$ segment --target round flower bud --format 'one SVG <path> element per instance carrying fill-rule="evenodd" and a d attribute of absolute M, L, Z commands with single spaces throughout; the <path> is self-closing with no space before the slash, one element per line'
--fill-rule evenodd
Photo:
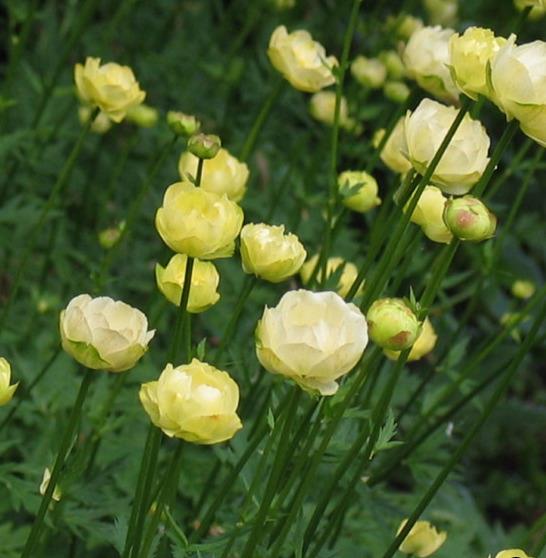
<path fill-rule="evenodd" d="M 159 117 L 158 110 L 150 106 L 144 104 L 140 104 L 129 109 L 126 116 L 127 120 L 143 128 L 149 128 L 156 125 Z"/>
<path fill-rule="evenodd" d="M 396 16 L 389 16 L 387 20 L 387 27 L 389 31 L 395 32 L 400 39 L 407 41 L 415 32 L 424 27 L 424 23 L 421 19 L 409 14 L 400 14 Z"/>
<path fill-rule="evenodd" d="M 358 270 L 354 263 L 346 261 L 342 258 L 338 257 L 332 257 L 327 259 L 326 272 L 326 282 L 329 278 L 338 268 L 342 267 L 335 290 L 341 297 L 345 298 L 350 290 L 358 275 Z M 308 284 L 318 261 L 319 255 L 315 254 L 308 261 L 304 263 L 300 271 L 300 276 L 303 284 L 306 285 Z M 322 270 L 318 270 L 316 277 L 318 282 L 324 282 Z M 363 292 L 363 283 L 357 292 L 355 296 L 357 296 Z"/>
<path fill-rule="evenodd" d="M 169 363 L 162 372 L 158 380 L 142 384 L 139 394 L 140 401 L 153 424 L 162 430 L 167 436 L 179 438 L 192 443 L 210 445 L 231 439 L 243 426 L 236 412 L 239 400 L 239 389 L 237 384 L 227 373 L 194 358 L 191 363 L 174 367 Z"/>
<path fill-rule="evenodd" d="M 205 262 L 195 259 L 193 266 L 187 311 L 191 313 L 200 313 L 205 311 L 217 302 L 220 296 L 217 290 L 219 282 L 219 275 L 213 263 Z M 166 298 L 176 306 L 180 305 L 186 269 L 187 256 L 183 254 L 175 254 L 170 260 L 165 269 L 157 263 L 155 269 L 156 282 L 159 289 Z"/>
<path fill-rule="evenodd" d="M 328 125 L 333 125 L 335 117 L 335 106 L 336 94 L 332 91 L 323 91 L 313 94 L 309 103 L 310 114 L 317 120 Z M 358 130 L 358 126 L 354 120 L 349 117 L 347 99 L 341 96 L 339 114 L 339 123 L 340 127 L 350 131 Z"/>
<path fill-rule="evenodd" d="M 514 5 L 518 11 L 522 11 L 526 8 L 530 6 L 532 8 L 528 16 L 530 20 L 537 20 L 543 17 L 546 13 L 546 0 L 514 0 Z"/>
<path fill-rule="evenodd" d="M 439 188 L 432 186 L 426 186 L 422 193 L 410 218 L 412 222 L 418 225 L 422 228 L 424 234 L 432 241 L 442 243 L 450 243 L 453 237 L 450 231 L 445 224 L 443 218 L 443 214 L 447 198 L 444 196 Z"/>
<path fill-rule="evenodd" d="M 521 130 L 540 145 L 546 148 L 546 41 L 536 41 L 519 46 L 515 46 L 515 39 L 513 35 L 508 41 L 498 52 L 491 62 L 490 79 L 493 91 L 493 100 L 509 118 L 516 118 L 520 123 Z"/>
<path fill-rule="evenodd" d="M 175 111 L 169 111 L 167 114 L 167 124 L 173 133 L 180 136 L 189 137 L 199 132 L 201 125 L 200 121 L 194 116 Z"/>
<path fill-rule="evenodd" d="M 258 359 L 264 368 L 270 372 L 285 376 L 294 381 L 306 391 L 323 395 L 333 395 L 338 389 L 337 379 L 351 371 L 361 357 L 368 341 L 366 320 L 358 308 L 353 303 L 347 303 L 334 292 L 322 292 L 316 293 L 304 290 L 297 290 L 286 293 L 275 308 L 266 308 L 256 330 L 256 349 Z"/>
<path fill-rule="evenodd" d="M 107 250 L 110 249 L 118 243 L 125 228 L 125 221 L 121 221 L 118 226 L 114 227 L 110 227 L 103 230 L 99 232 L 98 237 L 99 243 L 101 247 Z"/>
<path fill-rule="evenodd" d="M 419 360 L 431 352 L 434 348 L 437 340 L 437 336 L 429 319 L 427 318 L 423 323 L 419 336 L 411 348 L 407 361 L 415 361 Z M 394 351 L 386 349 L 385 348 L 384 353 L 389 359 L 397 360 L 400 354 L 400 351 Z"/>
<path fill-rule="evenodd" d="M 447 533 L 442 531 L 440 532 L 427 521 L 417 521 L 401 544 L 399 548 L 402 553 L 413 555 L 418 558 L 426 558 L 438 550 L 444 543 L 447 537 Z M 401 532 L 408 520 L 406 518 L 401 524 L 396 534 Z"/>
<path fill-rule="evenodd" d="M 370 338 L 379 346 L 385 349 L 400 351 L 410 348 L 416 340 L 420 332 L 420 325 L 415 315 L 402 299 L 394 298 L 383 298 L 375 301 L 370 307 L 366 316 L 369 328 Z"/>
<path fill-rule="evenodd" d="M 412 166 L 401 150 L 405 145 L 405 130 L 404 132 L 405 120 L 402 116 L 396 124 L 385 144 L 381 152 L 380 157 L 384 164 L 393 171 L 397 173 L 404 174 L 410 170 Z M 378 148 L 381 141 L 385 133 L 385 129 L 380 129 L 374 134 L 373 141 L 374 147 Z"/>
<path fill-rule="evenodd" d="M 374 177 L 364 171 L 344 171 L 338 177 L 338 184 L 339 190 L 342 196 L 342 203 L 348 208 L 356 212 L 365 213 L 381 203 L 378 193 L 378 186 Z"/>
<path fill-rule="evenodd" d="M 221 139 L 216 135 L 198 133 L 189 138 L 187 145 L 187 148 L 190 153 L 201 159 L 211 159 L 216 156 L 221 147 Z"/>
<path fill-rule="evenodd" d="M 365 87 L 374 89 L 379 88 L 383 85 L 387 75 L 387 71 L 385 66 L 379 59 L 369 58 L 362 56 L 357 56 L 352 63 L 350 67 L 351 73 L 358 83 Z"/>
<path fill-rule="evenodd" d="M 516 280 L 512 285 L 511 291 L 514 296 L 521 299 L 527 299 L 533 296 L 536 290 L 536 286 L 532 281 L 524 280 Z"/>
<path fill-rule="evenodd" d="M 297 273 L 300 269 L 306 257 L 306 251 L 295 234 L 284 234 L 284 226 L 274 226 L 263 224 L 248 224 L 243 227 L 240 237 L 241 244 L 240 249 L 243 269 L 245 273 L 253 274 L 265 280 L 275 283 L 282 282 Z"/>
<path fill-rule="evenodd" d="M 410 94 L 410 89 L 404 82 L 400 81 L 388 81 L 384 84 L 383 91 L 385 97 L 394 102 L 401 104 L 406 101 Z"/>
<path fill-rule="evenodd" d="M 480 200 L 471 196 L 465 196 L 461 198 L 448 200 L 445 205 L 443 217 L 445 223 L 452 233 L 461 240 L 479 242 L 490 238 L 494 235 L 496 227 L 496 218 Z"/>
<path fill-rule="evenodd" d="M 433 24 L 444 25 L 451 25 L 456 24 L 458 8 L 458 0 L 424 0 L 424 6 L 428 13 L 430 22 Z"/>
<path fill-rule="evenodd" d="M 221 148 L 214 158 L 204 161 L 200 187 L 205 190 L 221 195 L 226 194 L 229 199 L 236 202 L 240 201 L 244 196 L 249 176 L 248 166 L 233 156 L 226 149 Z M 181 154 L 179 161 L 178 168 L 180 175 L 183 180 L 187 180 L 188 175 L 195 178 L 198 164 L 198 159 L 192 152 L 187 151 Z"/>
<path fill-rule="evenodd" d="M 431 178 L 431 183 L 440 187 L 444 193 L 459 195 L 467 193 L 481 177 L 489 161 L 488 154 L 490 140 L 485 129 L 480 122 L 474 120 L 467 114 L 463 119 L 444 153 Z M 410 161 L 417 172 L 423 175 L 438 150 L 457 115 L 457 110 L 453 107 L 448 107 L 429 99 L 424 99 L 413 112 L 408 111 L 405 119 L 404 138 L 401 150 Z"/>
<path fill-rule="evenodd" d="M 496 554 L 495 558 L 532 558 L 526 554 L 522 549 L 508 549 L 506 550 L 500 551 L 500 552 Z"/>
<path fill-rule="evenodd" d="M 40 494 L 43 496 L 46 492 L 50 482 L 51 474 L 50 470 L 46 467 L 44 471 L 43 477 L 39 489 Z M 60 501 L 62 496 L 62 492 L 58 485 L 56 485 L 53 491 L 51 498 L 56 501 Z"/>
<path fill-rule="evenodd" d="M 147 317 L 140 311 L 120 301 L 115 301 L 108 297 L 91 298 L 88 294 L 82 294 L 72 299 L 65 310 L 60 313 L 60 331 L 63 349 L 81 364 L 91 369 L 121 372 L 134 367 L 147 350 L 148 344 L 155 334 L 155 330 L 148 331 Z"/>
<path fill-rule="evenodd" d="M 100 58 L 86 57 L 85 65 L 75 64 L 75 81 L 79 97 L 89 105 L 99 107 L 102 112 L 115 122 L 121 122 L 130 108 L 143 103 L 146 94 L 140 88 L 135 78 L 131 68 L 113 63 L 100 64 Z"/>
<path fill-rule="evenodd" d="M 270 39 L 269 46 L 267 53 L 272 64 L 295 89 L 306 92 L 314 93 L 336 82 L 335 78 L 332 72 L 333 67 L 339 64 L 334 56 L 327 57 L 323 46 L 316 42 L 307 31 L 299 30 L 289 34 L 285 26 L 279 26 L 274 31 Z"/>
<path fill-rule="evenodd" d="M 296 0 L 273 0 L 273 4 L 276 9 L 280 11 L 290 9 L 294 7 L 296 3 Z"/>
<path fill-rule="evenodd" d="M 156 228 L 164 242 L 174 251 L 196 258 L 207 260 L 232 256 L 235 246 L 235 239 L 239 234 L 243 220 L 243 213 L 241 208 L 235 203 L 229 200 L 225 194 L 222 196 L 196 187 L 189 182 L 178 182 L 169 186 L 165 193 L 162 207 L 158 209 L 155 220 Z"/>
<path fill-rule="evenodd" d="M 4 358 L 0 356 L 0 406 L 4 405 L 10 402 L 19 384 L 18 383 L 10 385 L 11 375 L 11 367 L 8 361 Z"/>
<path fill-rule="evenodd" d="M 449 41 L 450 65 L 451 74 L 456 84 L 461 91 L 473 99 L 477 99 L 478 95 L 490 96 L 491 92 L 487 80 L 487 66 L 496 53 L 506 41 L 503 37 L 496 37 L 491 30 L 477 27 L 470 27 L 461 35 L 452 35 Z"/>
<path fill-rule="evenodd" d="M 112 122 L 108 116 L 104 112 L 99 112 L 92 123 L 90 127 L 91 132 L 98 134 L 103 134 L 109 131 L 112 126 Z M 78 109 L 78 117 L 81 124 L 83 125 L 87 123 L 91 117 L 93 110 L 91 107 L 82 105 Z"/>
<path fill-rule="evenodd" d="M 451 29 L 444 29 L 439 26 L 425 27 L 416 31 L 411 37 L 404 50 L 403 57 L 408 75 L 418 83 L 420 87 L 442 100 L 449 102 L 456 102 L 459 96 L 459 92 L 452 79 L 448 66 L 450 62 L 448 45 L 450 38 L 455 32 Z"/>
<path fill-rule="evenodd" d="M 401 58 L 397 52 L 393 50 L 389 50 L 387 51 L 382 51 L 378 56 L 380 60 L 386 68 L 387 72 L 389 78 L 393 80 L 400 80 L 406 76 L 406 69 L 404 64 Z"/>

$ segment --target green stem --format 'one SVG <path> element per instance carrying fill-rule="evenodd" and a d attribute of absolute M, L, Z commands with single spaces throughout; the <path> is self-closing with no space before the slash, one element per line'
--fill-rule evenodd
<path fill-rule="evenodd" d="M 224 353 L 232 339 L 235 330 L 248 298 L 257 283 L 257 277 L 253 275 L 245 278 L 242 288 L 237 300 L 235 307 L 232 312 L 230 319 L 223 332 L 220 344 L 215 355 L 215 361 L 219 366 L 221 363 L 221 359 Z"/>
<path fill-rule="evenodd" d="M 8 317 L 10 308 L 13 301 L 18 293 L 26 267 L 31 257 L 34 253 L 34 249 L 40 233 L 46 221 L 50 211 L 52 210 L 70 177 L 74 166 L 82 148 L 86 137 L 89 131 L 91 123 L 98 112 L 97 108 L 92 114 L 88 122 L 82 129 L 77 140 L 63 166 L 60 173 L 40 214 L 38 220 L 28 235 L 26 246 L 24 250 L 18 267 L 15 273 L 11 290 L 8 298 L 0 315 L 0 332 L 2 331 Z"/>
<path fill-rule="evenodd" d="M 358 19 L 359 7 L 363 0 L 353 0 L 351 12 L 348 24 L 344 35 L 341 59 L 336 82 L 336 92 L 334 114 L 334 119 L 332 127 L 331 136 L 329 179 L 329 190 L 326 211 L 327 215 L 325 224 L 324 235 L 324 240 L 320 251 L 317 266 L 322 271 L 321 278 L 322 285 L 326 280 L 327 276 L 326 269 L 328 256 L 331 246 L 332 228 L 339 199 L 339 192 L 337 184 L 337 168 L 339 145 L 340 111 L 345 76 L 348 64 L 350 49 Z"/>
<path fill-rule="evenodd" d="M 283 428 L 280 437 L 279 442 L 263 498 L 260 507 L 254 520 L 254 525 L 246 544 L 241 554 L 241 558 L 252 558 L 255 554 L 257 548 L 264 534 L 264 527 L 274 495 L 282 473 L 283 468 L 290 456 L 288 451 L 289 434 L 297 414 L 297 405 L 302 392 L 299 386 L 293 386 L 290 403 L 283 421 L 277 428 Z"/>
<path fill-rule="evenodd" d="M 411 514 L 407 522 L 383 555 L 382 558 L 392 558 L 401 544 L 444 482 L 464 454 L 507 390 L 519 369 L 521 363 L 531 347 L 546 316 L 546 304 L 543 304 L 542 308 L 533 325 L 497 388 L 487 403 L 482 414 L 469 431 L 457 449 L 438 475 Z"/>
<path fill-rule="evenodd" d="M 34 555 L 33 552 L 38 543 L 42 531 L 44 527 L 44 519 L 53 495 L 54 490 L 60 480 L 63 466 L 75 432 L 76 432 L 81 415 L 82 409 L 88 390 L 91 381 L 95 373 L 89 370 L 84 374 L 76 400 L 69 417 L 66 426 L 57 455 L 48 486 L 44 494 L 36 517 L 22 553 L 21 558 L 29 558 Z"/>
<path fill-rule="evenodd" d="M 240 157 L 241 162 L 247 161 L 252 152 L 253 151 L 259 135 L 266 121 L 269 116 L 274 105 L 283 90 L 284 82 L 281 78 L 276 78 L 275 83 L 270 93 L 266 98 L 257 116 L 241 150 Z"/>
<path fill-rule="evenodd" d="M 28 397 L 33 389 L 43 378 L 61 352 L 61 347 L 59 346 L 34 379 L 29 384 L 26 388 L 24 385 L 20 387 L 17 399 L 11 407 L 9 412 L 0 424 L 0 431 L 7 425 L 20 406 L 23 400 Z"/>

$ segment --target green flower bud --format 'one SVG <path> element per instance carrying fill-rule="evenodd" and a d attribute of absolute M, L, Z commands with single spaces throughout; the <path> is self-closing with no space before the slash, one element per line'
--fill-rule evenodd
<path fill-rule="evenodd" d="M 410 348 L 414 343 L 419 335 L 420 331 L 420 325 L 416 316 L 403 300 L 398 298 L 383 298 L 375 301 L 368 310 L 367 319 L 370 337 L 377 345 L 385 349 L 400 351 Z"/>
<path fill-rule="evenodd" d="M 392 101 L 400 104 L 406 101 L 410 94 L 410 89 L 404 82 L 400 81 L 388 81 L 384 84 L 383 91 L 386 98 Z"/>
<path fill-rule="evenodd" d="M 535 284 L 531 281 L 527 280 L 516 280 L 512 285 L 511 291 L 514 296 L 521 299 L 527 299 L 533 296 L 536 290 Z"/>
<path fill-rule="evenodd" d="M 394 50 L 390 50 L 386 51 L 382 51 L 378 57 L 385 66 L 389 77 L 394 80 L 400 80 L 406 75 L 406 71 L 405 66 L 399 54 Z"/>
<path fill-rule="evenodd" d="M 169 127 L 174 134 L 189 137 L 199 132 L 201 125 L 200 121 L 194 116 L 175 111 L 169 111 L 167 114 L 167 123 Z"/>
<path fill-rule="evenodd" d="M 350 69 L 352 75 L 362 86 L 373 89 L 382 87 L 387 75 L 387 71 L 384 65 L 380 60 L 372 58 L 367 58 L 363 56 L 357 56 L 352 63 Z"/>
<path fill-rule="evenodd" d="M 99 232 L 98 237 L 99 243 L 101 247 L 107 250 L 112 248 L 118 242 L 125 227 L 125 221 L 121 221 L 118 226 L 114 227 L 110 227 L 103 230 Z"/>
<path fill-rule="evenodd" d="M 150 106 L 144 104 L 140 104 L 135 106 L 128 110 L 126 117 L 128 121 L 132 122 L 138 126 L 145 128 L 149 128 L 155 126 L 158 120 L 158 110 Z"/>
<path fill-rule="evenodd" d="M 215 135 L 208 135 L 202 133 L 191 136 L 188 142 L 187 147 L 189 152 L 202 159 L 211 159 L 215 157 L 221 147 L 221 141 L 219 137 Z"/>
<path fill-rule="evenodd" d="M 446 225 L 453 235 L 462 240 L 468 241 L 479 242 L 487 239 L 493 236 L 496 228 L 496 218 L 480 200 L 471 196 L 465 196 L 461 198 L 448 200 L 445 205 L 443 219 Z"/>

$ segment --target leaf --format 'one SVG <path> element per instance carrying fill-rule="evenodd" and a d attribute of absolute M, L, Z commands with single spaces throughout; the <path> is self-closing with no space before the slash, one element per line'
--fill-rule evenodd
<path fill-rule="evenodd" d="M 402 442 L 392 440 L 395 436 L 397 432 L 397 426 L 392 409 L 390 407 L 384 424 L 380 429 L 378 437 L 371 454 L 370 459 L 377 453 L 381 451 L 387 450 L 402 444 Z"/>

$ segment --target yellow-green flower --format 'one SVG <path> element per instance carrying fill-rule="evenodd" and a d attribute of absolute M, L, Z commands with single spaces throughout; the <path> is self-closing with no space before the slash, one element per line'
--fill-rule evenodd
<path fill-rule="evenodd" d="M 285 280 L 297 273 L 305 260 L 306 251 L 296 235 L 284 232 L 284 226 L 274 226 L 263 224 L 248 224 L 243 227 L 240 237 L 241 243 L 240 249 L 243 269 L 246 273 L 253 274 L 270 282 L 277 283 Z"/>
<path fill-rule="evenodd" d="M 217 290 L 219 282 L 219 274 L 212 262 L 206 262 L 194 259 L 187 310 L 191 313 L 200 313 L 206 311 L 219 300 L 220 296 Z M 155 271 L 157 287 L 170 302 L 178 306 L 180 305 L 187 261 L 187 256 L 183 254 L 175 254 L 164 269 L 160 264 L 156 264 Z"/>
<path fill-rule="evenodd" d="M 364 213 L 372 209 L 381 203 L 378 193 L 378 187 L 376 179 L 365 171 L 344 171 L 338 177 L 338 187 L 342 196 L 342 204 L 356 212 Z"/>
<path fill-rule="evenodd" d="M 447 537 L 447 533 L 442 531 L 440 532 L 427 521 L 417 521 L 411 529 L 399 548 L 400 551 L 406 554 L 413 555 L 418 558 L 426 558 L 438 550 L 443 544 Z M 397 534 L 401 532 L 408 520 L 404 519 L 397 532 Z"/>
<path fill-rule="evenodd" d="M 131 69 L 127 66 L 122 66 L 112 62 L 101 65 L 100 58 L 87 57 L 84 65 L 76 64 L 75 69 L 75 80 L 78 93 L 81 99 L 91 106 L 99 107 L 101 111 L 107 115 L 114 122 L 121 122 L 130 109 L 142 103 L 145 97 L 145 92 L 141 90 Z"/>
<path fill-rule="evenodd" d="M 189 182 L 178 182 L 169 186 L 165 193 L 162 207 L 157 210 L 155 223 L 159 234 L 166 244 L 174 251 L 196 258 L 207 260 L 232 256 L 235 246 L 235 239 L 239 234 L 243 220 L 243 211 L 237 204 L 229 200 L 226 194 L 221 195 L 198 188 Z"/>
<path fill-rule="evenodd" d="M 11 367 L 8 361 L 4 358 L 0 356 L 0 406 L 4 405 L 10 402 L 18 386 L 18 383 L 10 385 L 11 373 Z"/>
<path fill-rule="evenodd" d="M 343 267 L 335 289 L 341 297 L 345 298 L 358 275 L 358 270 L 354 263 L 345 260 L 339 257 L 331 257 L 327 259 L 326 270 L 326 281 L 338 268 Z M 318 261 L 319 256 L 317 253 L 301 266 L 300 276 L 304 285 L 308 284 Z M 324 283 L 322 270 L 317 271 L 316 278 L 319 283 Z M 361 285 L 357 293 L 357 295 L 362 293 L 364 287 Z"/>
<path fill-rule="evenodd" d="M 239 399 L 239 389 L 236 383 L 227 373 L 194 358 L 191 363 L 175 367 L 168 363 L 157 381 L 148 382 L 142 385 L 139 394 L 140 400 L 152 423 L 163 431 L 168 437 L 174 437 L 198 444 L 214 444 L 230 439 L 243 426 L 236 412 Z"/>

